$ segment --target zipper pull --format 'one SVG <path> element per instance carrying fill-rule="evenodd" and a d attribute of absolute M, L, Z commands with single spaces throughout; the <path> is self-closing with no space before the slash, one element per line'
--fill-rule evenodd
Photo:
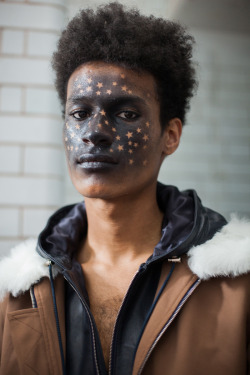
<path fill-rule="evenodd" d="M 168 259 L 168 262 L 177 263 L 181 263 L 181 257 L 173 256 L 173 257 Z"/>

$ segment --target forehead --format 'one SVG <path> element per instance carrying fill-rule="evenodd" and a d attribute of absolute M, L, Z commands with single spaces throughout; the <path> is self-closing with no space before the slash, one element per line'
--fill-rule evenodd
<path fill-rule="evenodd" d="M 109 88 L 113 93 L 130 94 L 136 94 L 141 96 L 148 100 L 153 99 L 157 99 L 156 82 L 153 76 L 147 72 L 140 72 L 117 65 L 101 62 L 93 62 L 89 63 L 83 64 L 76 69 L 69 78 L 67 91 L 68 95 L 74 90 L 82 88 L 85 85 L 90 92 L 97 88 L 101 89 L 105 86 L 110 86 Z"/>

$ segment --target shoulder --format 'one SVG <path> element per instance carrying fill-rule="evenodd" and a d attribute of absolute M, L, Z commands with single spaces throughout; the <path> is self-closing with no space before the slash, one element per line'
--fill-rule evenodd
<path fill-rule="evenodd" d="M 188 253 L 188 264 L 192 272 L 197 275 L 201 279 L 206 280 L 211 278 L 223 276 L 234 277 L 250 273 L 250 221 L 247 219 L 240 219 L 236 216 L 232 216 L 230 221 L 208 241 L 198 246 L 191 248 Z"/>
<path fill-rule="evenodd" d="M 9 293 L 15 297 L 28 290 L 31 286 L 39 281 L 43 277 L 49 277 L 49 271 L 46 259 L 42 258 L 36 251 L 37 239 L 30 239 L 12 248 L 8 256 L 0 260 L 0 302 Z"/>

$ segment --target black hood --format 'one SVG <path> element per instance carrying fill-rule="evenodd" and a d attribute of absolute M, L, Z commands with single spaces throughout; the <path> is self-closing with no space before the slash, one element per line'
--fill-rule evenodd
<path fill-rule="evenodd" d="M 153 253 L 148 262 L 164 257 L 178 257 L 188 252 L 191 247 L 199 245 L 212 238 L 214 234 L 227 223 L 223 216 L 203 206 L 199 198 L 194 190 L 187 190 L 180 192 L 175 186 L 168 186 L 158 183 L 157 188 L 157 199 L 160 209 L 164 212 L 164 216 L 162 228 L 162 236 L 160 241 L 156 246 Z M 81 244 L 87 232 L 87 219 L 84 201 L 77 204 L 64 207 L 58 210 L 49 220 L 45 228 L 41 233 L 38 239 L 37 251 L 44 257 L 50 259 L 61 268 L 69 270 L 72 268 L 72 261 L 75 253 Z"/>

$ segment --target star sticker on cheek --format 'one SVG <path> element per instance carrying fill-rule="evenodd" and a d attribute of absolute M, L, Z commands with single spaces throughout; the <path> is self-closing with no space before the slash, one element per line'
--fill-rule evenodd
<path fill-rule="evenodd" d="M 116 136 L 116 140 L 120 140 L 120 136 L 118 136 L 120 135 Z"/>
<path fill-rule="evenodd" d="M 103 110 L 102 111 L 101 109 L 100 114 L 104 116 L 106 115 L 106 112 Z"/>
<path fill-rule="evenodd" d="M 103 85 L 100 81 L 99 83 L 98 81 L 97 86 L 99 88 L 103 87 Z"/>
<path fill-rule="evenodd" d="M 119 151 L 123 151 L 124 149 L 123 145 L 118 145 L 118 149 Z"/>
<path fill-rule="evenodd" d="M 109 88 L 106 92 L 106 93 L 110 95 L 112 92 Z"/>
<path fill-rule="evenodd" d="M 96 95 L 100 96 L 101 92 L 100 91 L 96 91 Z"/>
<path fill-rule="evenodd" d="M 149 139 L 148 135 L 145 134 L 143 137 L 143 140 L 146 141 Z"/>
<path fill-rule="evenodd" d="M 129 140 L 133 135 L 133 133 L 132 132 L 128 132 L 126 135 L 128 138 Z"/>

